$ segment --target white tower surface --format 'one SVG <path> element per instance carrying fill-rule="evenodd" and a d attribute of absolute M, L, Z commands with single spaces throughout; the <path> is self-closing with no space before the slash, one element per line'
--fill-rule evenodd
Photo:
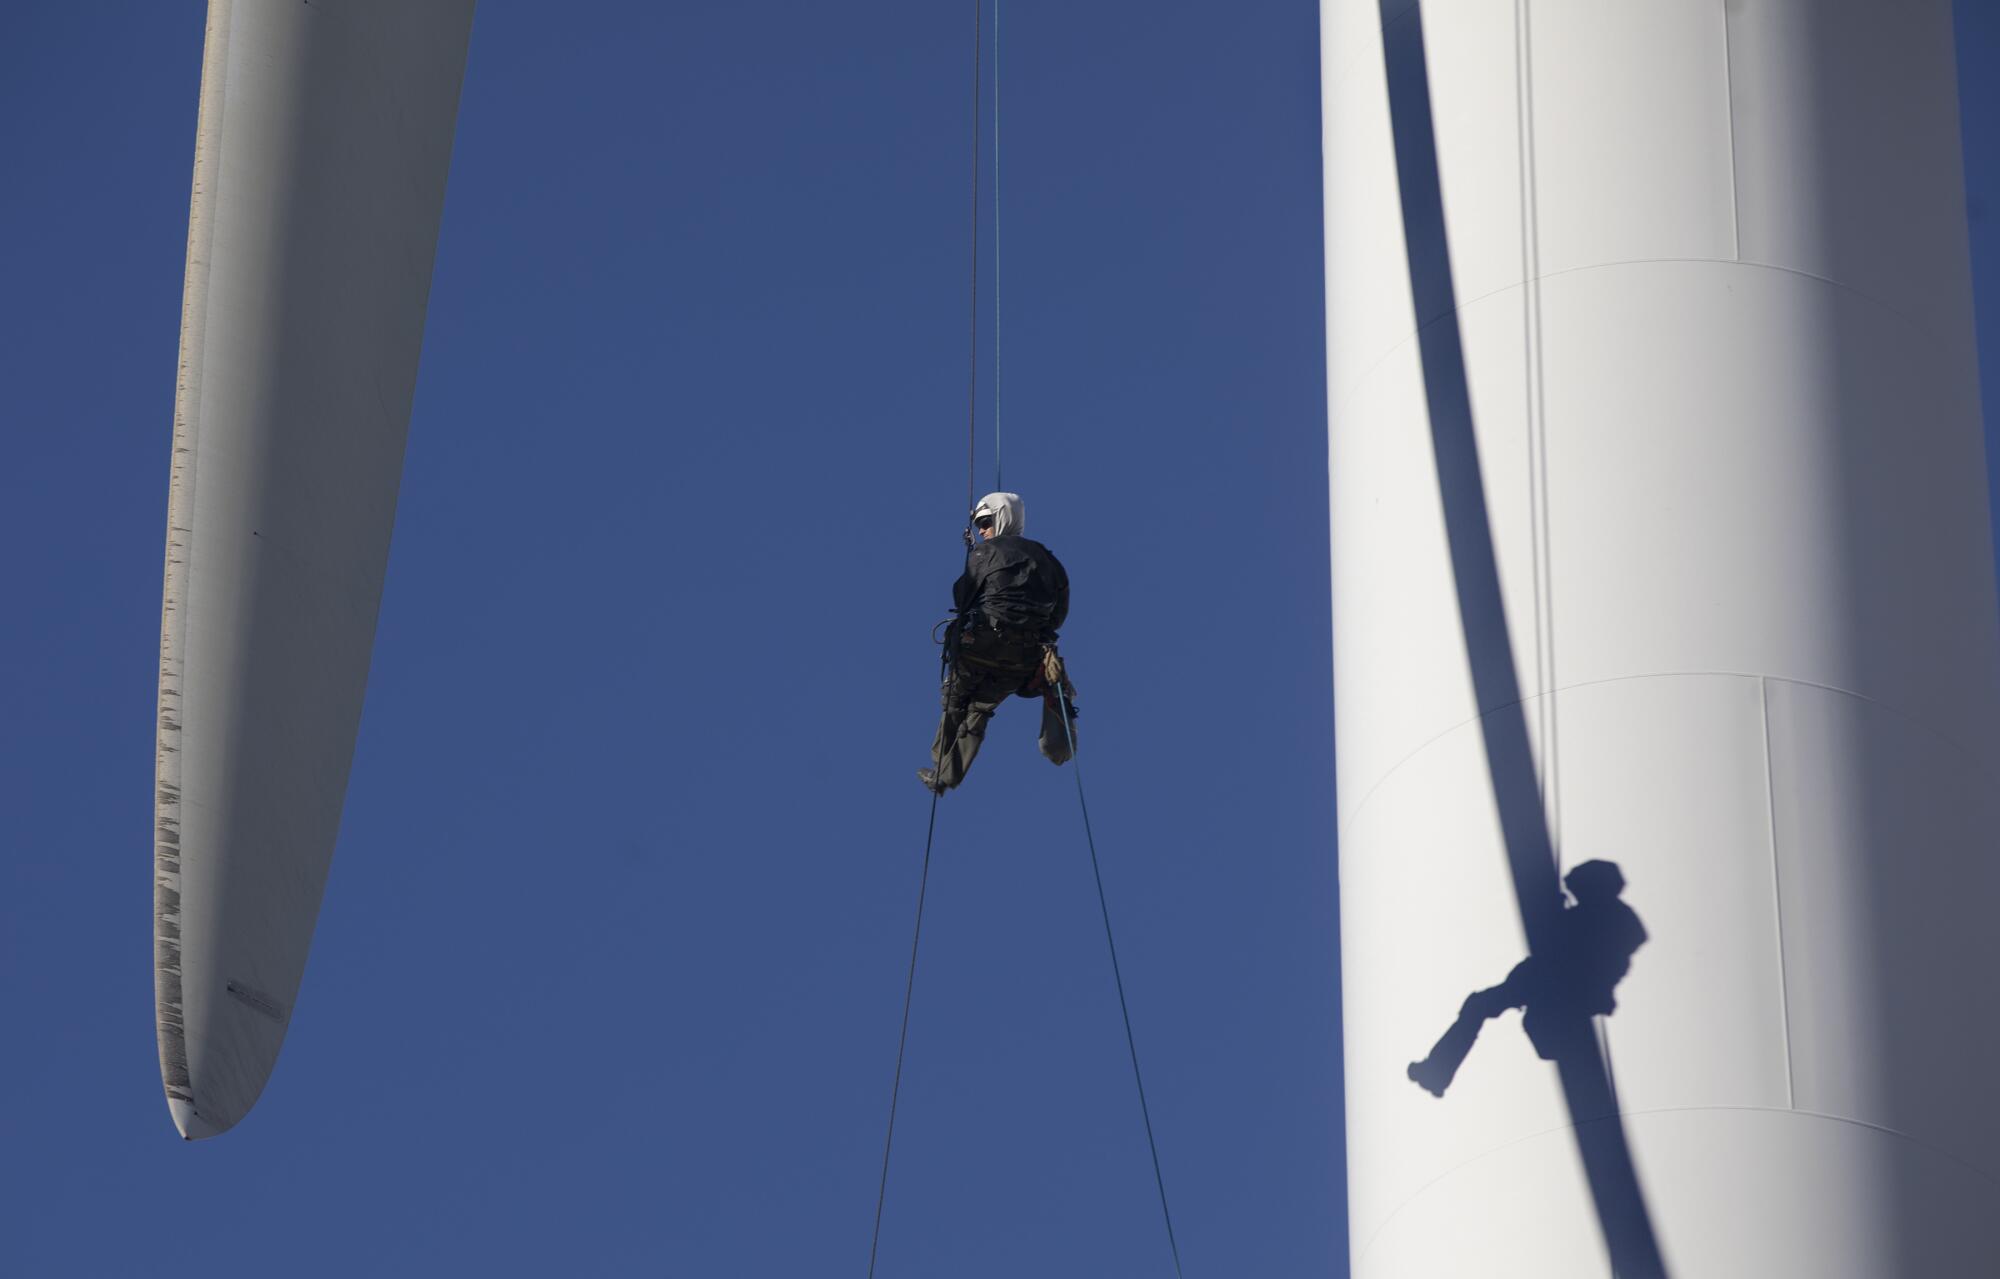
<path fill-rule="evenodd" d="M 1807 1276 L 1823 1279 L 2000 1274 L 2000 1023 L 1990 1006 L 1999 963 L 2000 642 L 1974 349 L 1950 5 L 1936 0 L 1321 0 L 1331 526 L 1352 1273 L 1368 1277 Z M 1591 859 L 1616 863 L 1647 941 L 1606 948 L 1559 896 L 1558 875 Z M 1439 1097 L 1408 1077 L 1474 992 L 1497 986 L 1530 953 L 1526 974 L 1468 1010 L 1479 1038 Z M 1507 1006 L 1538 987 L 1547 1019 L 1537 1045 Z"/>
<path fill-rule="evenodd" d="M 387 560 L 473 6 L 472 0 L 312 0 L 311 4 L 213 0 L 209 11 L 196 146 L 166 547 L 157 750 L 155 921 L 157 1027 L 164 1085 L 176 1127 L 191 1139 L 227 1130 L 256 1102 L 276 1061 L 299 988 L 340 820 Z"/>

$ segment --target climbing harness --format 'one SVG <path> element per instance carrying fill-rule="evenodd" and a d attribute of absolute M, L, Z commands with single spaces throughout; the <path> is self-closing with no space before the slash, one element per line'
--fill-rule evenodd
<path fill-rule="evenodd" d="M 1073 726 L 1076 692 L 1054 643 L 1038 639 L 1018 646 L 1030 652 L 1039 643 L 1040 655 L 1025 672 L 1021 695 L 1053 699 L 1062 720 L 1070 765 L 1075 774 L 1080 810 L 1138 1098 L 1175 1275 L 1183 1274 L 1121 971 L 1077 753 Z M 974 543 L 971 517 L 976 499 L 976 435 L 979 347 L 979 276 L 981 74 L 983 59 L 982 0 L 974 0 L 971 262 L 971 347 L 968 375 L 968 414 L 967 523 L 962 536 L 969 549 Z M 902 1072 L 905 1059 L 940 790 L 932 790 L 915 916 L 867 1275 L 875 1279 Z M 1001 490 L 999 290 L 999 0 L 994 0 L 993 232 L 994 254 L 993 410 L 995 491 Z M 957 662 L 974 660 L 965 650 L 966 632 L 980 623 L 979 617 L 959 615 L 938 624 L 931 637 L 942 645 L 941 668 L 947 675 Z"/>

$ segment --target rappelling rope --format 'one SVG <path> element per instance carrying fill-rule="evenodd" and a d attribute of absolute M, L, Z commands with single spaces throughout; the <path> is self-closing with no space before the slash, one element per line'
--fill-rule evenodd
<path fill-rule="evenodd" d="M 994 491 L 1005 491 L 1002 478 L 1001 359 L 1001 218 L 1000 214 L 1001 160 L 1000 140 L 1001 112 L 1000 94 L 1001 80 L 1000 0 L 993 0 L 994 15 L 993 34 L 993 91 L 994 101 L 993 124 L 993 215 L 992 219 L 993 269 L 993 420 L 995 476 Z"/>
<path fill-rule="evenodd" d="M 1165 1227 L 1176 1276 L 1183 1274 L 1146 1095 L 1103 882 L 1071 725 L 1071 701 L 1075 690 L 1053 645 L 1045 649 L 1041 674 L 1058 701 L 1070 756 L 1110 960 Z M 968 425 L 967 512 L 976 504 L 976 434 L 979 345 L 978 277 L 979 273 L 981 76 L 983 57 L 982 0 L 974 0 L 972 172 L 971 178 L 970 349 L 968 368 Z M 869 1259 L 868 1278 L 875 1276 L 902 1074 L 905 1057 L 940 791 L 932 791 L 908 970 Z M 994 242 L 993 405 L 995 491 L 1003 491 L 1001 419 L 999 291 L 1000 241 L 999 0 L 994 0 L 993 238 Z"/>
<path fill-rule="evenodd" d="M 916 917 L 892 1089 L 892 1093 L 871 1246 L 868 1274 L 872 1278 L 875 1272 L 893 1139 L 893 1134 L 911 1010 L 928 876 L 939 795 L 933 791 L 917 903 Z"/>
<path fill-rule="evenodd" d="M 1176 1277 L 1183 1273 L 1172 1223 L 1160 1160 L 1143 1083 L 1129 1009 L 1118 960 L 1099 859 L 1094 841 L 1070 717 L 1070 695 L 1072 691 L 1059 657 L 1051 647 L 1045 655 L 1045 672 L 1056 695 L 1064 726 L 1095 883 L 1139 1101 Z"/>
<path fill-rule="evenodd" d="M 968 370 L 968 400 L 967 539 L 971 539 L 970 514 L 976 502 L 976 442 L 978 339 L 979 194 L 981 101 L 981 66 L 983 59 L 982 0 L 974 0 L 973 107 L 971 196 L 970 311 L 970 356 Z M 934 836 L 939 792 L 933 788 L 923 859 L 892 1091 L 871 1244 L 868 1272 L 870 1279 L 875 1275 L 893 1144 L 893 1135 L 916 975 L 924 907 Z"/>
<path fill-rule="evenodd" d="M 981 21 L 981 0 L 974 0 L 975 22 L 973 61 L 973 110 L 971 184 L 971 215 L 969 291 L 970 298 L 968 388 L 968 493 L 966 509 L 970 513 L 977 498 L 975 473 L 976 459 L 977 374 L 979 358 L 979 312 L 978 301 L 980 198 L 979 183 L 981 154 L 980 137 L 981 113 L 981 71 L 983 44 Z"/>

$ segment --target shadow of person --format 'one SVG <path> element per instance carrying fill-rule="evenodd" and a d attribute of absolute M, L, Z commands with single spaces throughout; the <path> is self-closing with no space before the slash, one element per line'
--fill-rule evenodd
<path fill-rule="evenodd" d="M 1574 867 L 1562 880 L 1571 898 L 1553 919 L 1548 947 L 1517 964 L 1500 985 L 1468 995 L 1457 1018 L 1424 1059 L 1408 1066 L 1408 1078 L 1441 1099 L 1486 1022 L 1511 1009 L 1524 1009 L 1523 1028 L 1541 1059 L 1559 1061 L 1582 1050 L 1591 1050 L 1591 1018 L 1615 1011 L 1614 989 L 1629 970 L 1632 956 L 1648 938 L 1637 913 L 1620 898 L 1626 882 L 1616 863 L 1594 859 Z"/>

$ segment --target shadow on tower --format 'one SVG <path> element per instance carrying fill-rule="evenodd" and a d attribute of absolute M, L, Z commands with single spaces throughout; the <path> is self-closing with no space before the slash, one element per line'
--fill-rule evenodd
<path fill-rule="evenodd" d="M 1524 1009 L 1523 1028 L 1541 1059 L 1552 1061 L 1597 1054 L 1591 1019 L 1616 1010 L 1615 988 L 1629 970 L 1632 958 L 1649 936 L 1636 913 L 1621 897 L 1626 882 L 1616 863 L 1594 859 L 1574 867 L 1563 880 L 1571 898 L 1552 919 L 1547 945 L 1516 965 L 1499 985 L 1470 994 L 1455 1020 L 1424 1059 L 1407 1067 L 1411 1080 L 1441 1099 L 1486 1023 L 1511 1009 Z"/>

